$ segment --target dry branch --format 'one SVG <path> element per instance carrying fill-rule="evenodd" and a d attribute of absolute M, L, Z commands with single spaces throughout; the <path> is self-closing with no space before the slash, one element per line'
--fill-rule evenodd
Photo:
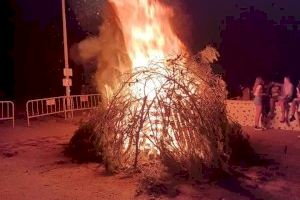
<path fill-rule="evenodd" d="M 203 59 L 208 54 L 200 54 L 196 57 L 192 57 L 184 55 L 177 56 L 173 59 L 163 60 L 159 62 L 151 62 L 148 66 L 138 69 L 131 75 L 123 75 L 127 78 L 120 86 L 111 99 L 102 111 L 95 115 L 94 120 L 98 121 L 95 131 L 104 135 L 102 143 L 106 157 L 104 160 L 113 165 L 112 169 L 121 169 L 131 167 L 137 167 L 154 158 L 164 159 L 166 158 L 171 159 L 178 164 L 180 169 L 189 171 L 195 167 L 201 168 L 201 166 L 195 166 L 195 163 L 205 166 L 217 165 L 221 162 L 227 162 L 221 159 L 226 152 L 226 135 L 223 128 L 228 122 L 225 111 L 225 102 L 226 94 L 225 85 L 221 78 L 213 74 L 211 70 L 209 60 L 215 59 Z"/>

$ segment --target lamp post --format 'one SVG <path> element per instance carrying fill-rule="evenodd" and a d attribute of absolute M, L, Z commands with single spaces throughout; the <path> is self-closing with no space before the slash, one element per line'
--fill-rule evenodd
<path fill-rule="evenodd" d="M 69 66 L 68 51 L 68 43 L 67 32 L 66 13 L 66 4 L 65 0 L 63 0 L 61 1 L 62 5 L 62 17 L 63 31 L 63 35 L 64 53 L 64 69 L 63 73 L 64 73 L 63 85 L 66 89 L 66 97 L 67 101 L 66 102 L 67 110 L 70 110 L 71 106 L 71 99 L 70 99 L 72 82 L 71 76 L 74 74 L 72 74 L 72 70 Z"/>

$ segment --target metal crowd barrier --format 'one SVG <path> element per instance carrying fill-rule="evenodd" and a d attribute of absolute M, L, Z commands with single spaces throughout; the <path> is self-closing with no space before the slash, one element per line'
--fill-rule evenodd
<path fill-rule="evenodd" d="M 72 118 L 73 116 L 74 111 L 79 111 L 92 109 L 98 107 L 101 101 L 100 95 L 98 94 L 89 94 L 87 95 L 73 95 L 69 97 L 63 96 L 59 97 L 55 97 L 40 99 L 30 100 L 26 103 L 27 121 L 28 126 L 30 126 L 30 119 L 35 118 L 57 114 L 63 114 L 66 119 L 70 112 Z"/>
<path fill-rule="evenodd" d="M 64 96 L 60 96 L 62 97 L 55 97 L 40 99 L 30 100 L 26 103 L 27 123 L 29 127 L 30 125 L 30 119 L 39 117 L 44 116 L 59 114 L 63 113 L 66 119 L 66 111 L 67 113 L 66 106 L 66 97 Z"/>
<path fill-rule="evenodd" d="M 87 95 L 72 95 L 71 98 L 71 110 L 72 112 L 76 111 L 87 110 L 92 109 L 98 107 L 101 101 L 100 95 L 98 94 L 91 94 Z"/>
<path fill-rule="evenodd" d="M 15 118 L 14 103 L 11 101 L 0 101 L 0 120 L 12 120 L 12 124 L 14 128 L 15 123 L 15 119 L 14 116 Z"/>

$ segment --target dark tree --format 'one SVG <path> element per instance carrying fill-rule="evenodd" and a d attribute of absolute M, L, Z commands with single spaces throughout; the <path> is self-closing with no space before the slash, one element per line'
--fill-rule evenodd
<path fill-rule="evenodd" d="M 263 76 L 265 79 L 270 80 L 281 81 L 281 78 L 286 74 L 292 75 L 299 74 L 299 77 L 293 77 L 296 78 L 300 78 L 300 67 L 296 67 L 300 65 L 299 55 L 298 57 L 296 53 L 300 51 L 300 33 L 297 27 L 297 21 L 292 19 L 286 20 L 281 20 L 280 25 L 274 21 L 270 20 L 265 12 L 250 8 L 250 9 L 242 13 L 239 18 L 227 17 L 225 29 L 221 33 L 220 53 L 222 54 L 220 62 L 225 69 L 226 73 L 225 78 L 232 96 L 236 95 L 240 85 L 249 86 L 251 87 L 256 76 Z"/>
<path fill-rule="evenodd" d="M 12 5 L 13 1 L 6 0 L 2 0 L 1 2 L 0 0 L 0 22 L 2 29 L 1 27 L 0 36 L 0 99 L 9 99 L 13 98 L 13 89 L 14 85 L 13 72 L 14 74 L 13 67 L 13 60 L 12 51 L 14 44 L 14 39 L 13 35 L 14 31 L 14 26 L 13 22 L 14 12 Z"/>

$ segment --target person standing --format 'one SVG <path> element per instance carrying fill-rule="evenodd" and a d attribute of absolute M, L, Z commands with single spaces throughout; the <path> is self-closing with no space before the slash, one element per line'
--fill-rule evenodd
<path fill-rule="evenodd" d="M 296 98 L 293 99 L 291 109 L 291 115 L 290 122 L 291 122 L 297 119 L 295 117 L 296 110 L 300 109 L 299 108 L 300 100 L 300 81 L 299 79 L 298 84 L 296 88 Z"/>
<path fill-rule="evenodd" d="M 279 98 L 279 103 L 281 110 L 281 118 L 280 122 L 283 123 L 288 121 L 288 105 L 292 100 L 294 87 L 292 83 L 291 82 L 290 77 L 286 76 L 284 78 L 284 82 L 282 85 L 281 95 Z"/>
<path fill-rule="evenodd" d="M 254 84 L 253 89 L 254 100 L 255 110 L 255 118 L 254 120 L 255 124 L 254 129 L 257 130 L 263 130 L 263 128 L 259 126 L 262 115 L 262 111 L 263 107 L 262 106 L 263 88 L 264 82 L 262 78 L 261 77 L 257 77 Z"/>
<path fill-rule="evenodd" d="M 275 115 L 275 105 L 277 101 L 278 103 L 279 97 L 281 94 L 281 84 L 278 84 L 280 85 L 273 83 L 275 82 L 272 82 L 269 87 L 270 88 L 269 92 L 270 94 L 269 107 L 270 107 L 268 116 L 269 116 L 270 119 L 273 119 Z"/>

